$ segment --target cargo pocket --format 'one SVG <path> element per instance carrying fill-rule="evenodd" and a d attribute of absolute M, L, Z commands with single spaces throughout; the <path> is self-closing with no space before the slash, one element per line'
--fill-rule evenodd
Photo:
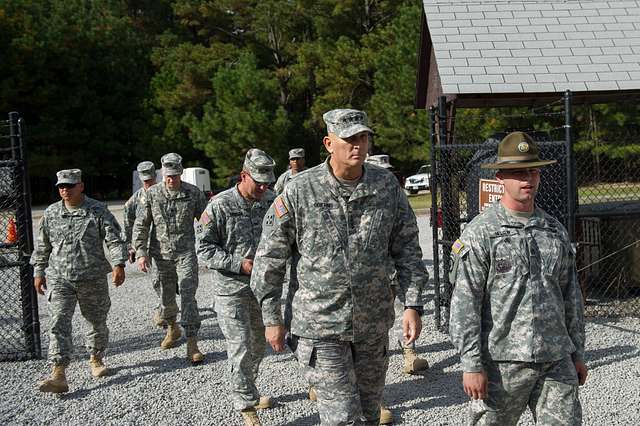
<path fill-rule="evenodd" d="M 302 368 L 315 367 L 316 354 L 316 350 L 314 346 L 312 341 L 308 339 L 298 339 L 297 344 L 295 355 Z"/>

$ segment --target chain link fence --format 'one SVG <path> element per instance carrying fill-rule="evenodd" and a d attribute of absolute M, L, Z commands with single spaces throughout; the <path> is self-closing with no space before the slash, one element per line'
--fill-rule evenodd
<path fill-rule="evenodd" d="M 580 280 L 586 301 L 587 314 L 598 316 L 640 316 L 640 109 L 625 109 L 626 119 L 607 124 L 606 131 L 600 123 L 606 123 L 621 112 L 616 106 L 600 108 L 596 105 L 583 108 L 580 112 L 585 122 L 576 135 L 574 147 L 576 162 L 578 209 L 576 213 L 577 261 Z M 637 100 L 630 100 L 631 105 L 637 105 Z"/>
<path fill-rule="evenodd" d="M 36 293 L 33 286 L 32 270 L 28 262 L 32 247 L 32 227 L 29 189 L 22 137 L 21 121 L 17 113 L 9 113 L 9 120 L 0 120 L 0 361 L 29 359 L 41 356 L 39 323 Z"/>
<path fill-rule="evenodd" d="M 587 315 L 596 316 L 640 315 L 640 183 L 640 149 L 635 148 L 640 131 L 625 124 L 625 131 L 607 133 L 609 140 L 601 136 L 596 142 L 590 126 L 572 124 L 573 114 L 570 98 L 560 98 L 555 102 L 536 108 L 519 108 L 480 110 L 462 110 L 453 115 L 443 100 L 438 108 L 431 111 L 432 132 L 431 139 L 431 175 L 432 227 L 434 247 L 435 319 L 439 328 L 446 331 L 452 286 L 448 276 L 451 246 L 461 233 L 467 223 L 489 204 L 500 198 L 501 185 L 495 180 L 495 170 L 479 168 L 481 164 L 495 162 L 498 143 L 508 133 L 516 130 L 525 131 L 537 141 L 542 159 L 555 159 L 559 162 L 543 168 L 536 204 L 555 217 L 568 229 L 576 248 L 576 259 Z M 591 107 L 586 106 L 579 109 L 581 118 Z"/>

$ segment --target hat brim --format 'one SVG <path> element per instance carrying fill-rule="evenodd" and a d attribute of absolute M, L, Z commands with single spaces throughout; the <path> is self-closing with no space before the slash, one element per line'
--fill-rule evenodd
<path fill-rule="evenodd" d="M 344 129 L 338 133 L 335 134 L 342 139 L 347 138 L 348 138 L 361 132 L 365 131 L 371 133 L 369 134 L 374 134 L 374 131 L 368 127 L 364 125 L 360 124 L 356 124 L 354 125 L 349 127 L 345 129 Z"/>
<path fill-rule="evenodd" d="M 276 181 L 275 176 L 273 172 L 269 173 L 249 173 L 252 179 L 256 182 L 262 184 L 271 184 Z"/>
<path fill-rule="evenodd" d="M 518 169 L 535 168 L 542 167 L 553 164 L 557 163 L 557 160 L 542 160 L 538 161 L 513 162 L 505 163 L 495 163 L 481 164 L 481 169 L 496 169 L 503 170 Z"/>
<path fill-rule="evenodd" d="M 302 158 L 306 158 L 305 157 L 304 155 L 295 155 L 293 156 L 289 156 L 289 160 Z"/>
<path fill-rule="evenodd" d="M 150 174 L 138 173 L 138 175 L 141 181 L 147 181 L 145 180 L 155 179 L 155 175 L 154 174 Z"/>
<path fill-rule="evenodd" d="M 180 175 L 183 173 L 183 169 L 181 168 L 168 168 L 164 167 L 163 166 L 162 171 L 163 176 L 171 176 Z"/>
<path fill-rule="evenodd" d="M 55 185 L 56 187 L 62 184 L 75 184 L 80 183 L 72 179 L 68 179 L 62 178 L 63 179 L 58 179 L 58 180 Z"/>

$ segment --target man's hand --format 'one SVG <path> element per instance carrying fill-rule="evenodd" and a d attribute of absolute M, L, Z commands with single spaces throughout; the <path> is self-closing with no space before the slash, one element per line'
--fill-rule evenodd
<path fill-rule="evenodd" d="M 574 362 L 574 363 L 578 377 L 578 381 L 580 386 L 584 385 L 586 381 L 588 374 L 588 369 L 584 362 L 580 361 L 579 361 Z"/>
<path fill-rule="evenodd" d="M 150 264 L 147 256 L 142 256 L 138 258 L 138 262 L 137 260 L 139 270 L 146 273 L 150 267 Z"/>
<path fill-rule="evenodd" d="M 35 277 L 34 280 L 34 286 L 38 294 L 43 295 L 44 295 L 47 288 L 46 283 L 46 278 L 44 277 Z"/>
<path fill-rule="evenodd" d="M 128 252 L 128 260 L 130 264 L 134 263 L 135 261 L 135 257 L 136 251 L 133 249 L 129 249 Z"/>
<path fill-rule="evenodd" d="M 120 265 L 118 265 L 113 268 L 112 273 L 112 281 L 116 287 L 120 286 L 124 281 L 125 279 L 125 275 L 124 266 Z"/>
<path fill-rule="evenodd" d="M 283 352 L 285 349 L 285 329 L 283 325 L 278 325 L 274 326 L 265 326 L 265 337 L 268 342 L 271 346 L 275 352 Z"/>
<path fill-rule="evenodd" d="M 246 258 L 242 260 L 240 271 L 242 274 L 250 276 L 252 272 L 253 264 L 253 259 L 247 258 Z"/>
<path fill-rule="evenodd" d="M 463 388 L 465 393 L 471 398 L 475 400 L 479 399 L 483 400 L 487 398 L 488 390 L 488 381 L 486 372 L 482 371 L 483 372 L 463 372 Z"/>
<path fill-rule="evenodd" d="M 403 318 L 402 322 L 404 343 L 408 345 L 415 341 L 419 336 L 421 332 L 422 326 L 421 318 L 416 310 L 408 308 L 404 310 Z"/>

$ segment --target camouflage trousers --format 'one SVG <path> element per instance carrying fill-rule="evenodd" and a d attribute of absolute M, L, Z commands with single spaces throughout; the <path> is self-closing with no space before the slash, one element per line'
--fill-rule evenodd
<path fill-rule="evenodd" d="M 102 354 L 108 346 L 109 332 L 106 321 L 111 304 L 109 294 L 108 283 L 106 277 L 98 278 L 94 280 L 72 281 L 48 277 L 47 281 L 48 293 L 47 297 L 50 320 L 48 359 L 55 364 L 69 365 L 73 351 L 72 334 L 72 319 L 77 304 L 79 305 L 81 314 L 90 325 L 85 342 L 87 349 L 91 354 Z"/>
<path fill-rule="evenodd" d="M 201 323 L 196 297 L 198 285 L 198 264 L 195 252 L 190 252 L 179 255 L 175 260 L 154 259 L 158 270 L 158 280 L 160 284 L 160 318 L 167 321 L 176 321 L 178 310 L 176 299 L 176 294 L 179 290 L 180 296 L 181 323 L 187 337 L 197 336 Z"/>
<path fill-rule="evenodd" d="M 388 362 L 388 337 L 386 333 L 375 339 L 357 343 L 333 340 L 325 340 L 297 338 L 296 354 L 305 378 L 310 385 L 315 387 L 317 398 L 317 405 L 322 425 L 378 425 Z"/>
<path fill-rule="evenodd" d="M 582 420 L 581 404 L 578 398 L 578 380 L 575 368 L 570 356 L 559 361 L 548 363 L 506 362 L 484 362 L 488 377 L 488 398 L 484 401 L 480 400 L 472 401 L 470 407 L 470 424 L 503 426 L 516 425 L 521 415 L 528 405 L 537 423 L 544 425 L 580 425 Z"/>
<path fill-rule="evenodd" d="M 239 294 L 227 296 L 215 295 L 215 306 L 219 325 L 225 337 L 229 369 L 232 404 L 236 410 L 242 410 L 258 404 L 260 395 L 255 384 L 261 362 L 266 350 L 265 330 L 262 320 L 262 312 L 255 297 L 251 291 L 247 290 Z"/>

